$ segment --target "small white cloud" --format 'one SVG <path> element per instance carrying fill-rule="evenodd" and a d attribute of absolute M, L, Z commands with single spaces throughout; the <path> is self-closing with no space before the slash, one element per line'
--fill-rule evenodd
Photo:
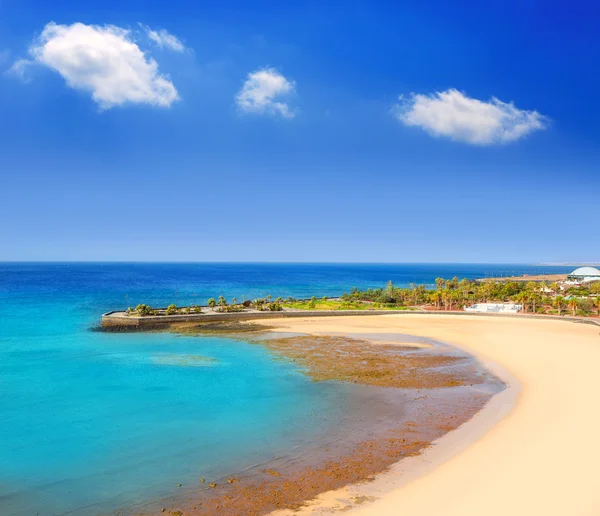
<path fill-rule="evenodd" d="M 29 66 L 33 64 L 30 60 L 24 59 L 19 59 L 11 66 L 7 72 L 7 74 L 15 76 L 27 82 L 27 71 Z"/>
<path fill-rule="evenodd" d="M 75 89 L 91 92 L 93 100 L 99 104 L 102 110 L 128 103 L 144 103 L 164 107 L 168 107 L 179 98 L 175 87 L 168 77 L 159 73 L 156 61 L 146 55 L 132 39 L 129 31 L 112 25 L 100 26 L 77 23 L 70 25 L 59 25 L 52 22 L 47 24 L 39 37 L 34 41 L 29 50 L 31 60 L 20 60 L 14 63 L 11 72 L 22 76 L 30 65 L 43 65 L 58 72 L 66 81 L 67 85 Z"/>
<path fill-rule="evenodd" d="M 271 68 L 267 68 L 250 73 L 247 78 L 236 98 L 236 103 L 239 109 L 245 113 L 262 114 L 280 115 L 286 118 L 292 118 L 296 115 L 290 108 L 287 103 L 282 101 L 283 98 L 295 92 L 295 82 L 287 79 L 275 69 Z"/>
<path fill-rule="evenodd" d="M 432 135 L 448 137 L 455 140 L 478 145 L 485 145 L 505 143 L 517 140 L 534 131 L 545 129 L 548 124 L 548 118 L 535 111 L 520 110 L 511 103 L 505 103 L 494 97 L 488 102 L 473 99 L 454 89 L 427 95 L 414 93 L 407 99 L 400 97 L 400 102 L 394 107 L 396 118 L 406 125 L 420 127 Z"/>
<path fill-rule="evenodd" d="M 179 39 L 164 29 L 154 30 L 147 26 L 140 24 L 146 33 L 149 39 L 158 45 L 161 49 L 164 48 L 178 52 L 182 52 L 185 51 L 185 47 Z"/>

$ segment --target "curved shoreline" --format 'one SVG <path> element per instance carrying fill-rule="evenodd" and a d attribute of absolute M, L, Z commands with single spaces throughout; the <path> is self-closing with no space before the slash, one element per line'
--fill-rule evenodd
<path fill-rule="evenodd" d="M 420 456 L 407 458 L 397 463 L 369 484 L 356 484 L 321 495 L 307 505 L 299 514 L 331 513 L 340 510 L 365 516 L 406 514 L 487 515 L 521 514 L 592 515 L 600 513 L 600 497 L 597 493 L 596 465 L 600 459 L 600 447 L 594 431 L 600 420 L 594 410 L 600 379 L 596 379 L 596 364 L 600 363 L 598 328 L 591 325 L 567 325 L 565 320 L 539 320 L 517 317 L 511 319 L 462 315 L 457 317 L 414 314 L 403 314 L 399 317 L 345 318 L 343 324 L 338 320 L 314 319 L 269 321 L 279 330 L 324 334 L 334 331 L 356 334 L 361 331 L 370 333 L 401 332 L 429 337 L 456 345 L 477 357 L 510 387 L 493 397 L 487 406 L 464 425 L 441 438 Z M 287 511 L 279 511 L 273 514 L 282 515 Z"/>
<path fill-rule="evenodd" d="M 335 429 L 335 439 L 324 443 L 309 443 L 307 461 L 298 462 L 285 455 L 272 462 L 276 478 L 266 479 L 259 470 L 247 476 L 239 474 L 223 485 L 222 480 L 206 480 L 214 490 L 192 488 L 171 499 L 164 499 L 160 506 L 168 514 L 266 514 L 278 508 L 287 507 L 295 511 L 305 506 L 307 501 L 325 492 L 369 479 L 387 470 L 399 460 L 420 454 L 433 442 L 470 419 L 481 410 L 494 394 L 504 388 L 503 384 L 472 355 L 440 341 L 405 334 L 357 335 L 346 332 L 342 335 L 312 335 L 308 332 L 282 332 L 261 326 L 255 339 L 242 332 L 243 339 L 266 347 L 283 360 L 296 362 L 313 381 L 340 381 L 349 385 L 356 384 L 352 409 L 344 419 L 346 423 Z M 206 331 L 193 327 L 184 327 L 179 330 L 186 334 Z M 371 398 L 361 400 L 368 391 Z M 147 505 L 151 514 L 158 512 Z M 229 327 L 218 330 L 228 332 Z"/>

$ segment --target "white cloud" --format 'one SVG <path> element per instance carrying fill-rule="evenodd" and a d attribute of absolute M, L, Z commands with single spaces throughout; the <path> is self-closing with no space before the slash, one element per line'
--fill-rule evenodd
<path fill-rule="evenodd" d="M 7 72 L 8 74 L 16 76 L 25 81 L 27 81 L 27 71 L 28 67 L 33 63 L 26 59 L 19 59 L 11 66 Z"/>
<path fill-rule="evenodd" d="M 454 89 L 428 95 L 413 93 L 409 99 L 400 98 L 400 103 L 396 105 L 394 111 L 397 118 L 406 125 L 420 127 L 434 136 L 444 136 L 455 140 L 478 145 L 500 144 L 514 141 L 536 130 L 546 129 L 549 120 L 536 111 L 519 110 L 513 103 L 505 103 L 494 97 L 488 102 L 473 99 Z"/>
<path fill-rule="evenodd" d="M 179 98 L 175 87 L 168 77 L 159 73 L 156 61 L 146 55 L 132 39 L 130 31 L 111 25 L 100 26 L 77 23 L 70 25 L 59 25 L 52 22 L 47 24 L 39 37 L 34 41 L 29 50 L 31 60 L 18 60 L 11 69 L 14 74 L 23 75 L 27 67 L 35 64 L 45 66 L 58 72 L 66 81 L 69 86 L 75 89 L 91 92 L 93 99 L 104 109 L 129 103 L 144 103 L 164 107 L 168 107 Z"/>
<path fill-rule="evenodd" d="M 295 82 L 287 79 L 275 69 L 271 68 L 267 68 L 250 73 L 247 78 L 236 98 L 237 105 L 240 110 L 247 113 L 262 114 L 280 115 L 287 118 L 292 118 L 296 115 L 290 108 L 287 103 L 281 99 L 295 92 Z"/>
<path fill-rule="evenodd" d="M 177 52 L 181 52 L 185 51 L 185 47 L 179 39 L 175 36 L 171 34 L 165 29 L 154 30 L 147 26 L 140 24 L 145 31 L 148 37 L 161 48 L 166 48 Z"/>

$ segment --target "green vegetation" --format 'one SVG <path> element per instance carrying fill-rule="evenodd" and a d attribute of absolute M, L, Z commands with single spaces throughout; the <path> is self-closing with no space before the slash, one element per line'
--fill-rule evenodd
<path fill-rule="evenodd" d="M 565 300 L 563 296 L 558 295 L 554 297 L 553 302 L 553 307 L 554 305 L 557 309 L 559 317 L 560 316 L 563 309 L 564 309 L 565 305 Z"/>
<path fill-rule="evenodd" d="M 566 307 L 570 308 L 573 315 L 587 316 L 600 314 L 600 282 L 580 285 L 561 285 L 557 283 L 551 283 L 469 280 L 455 277 L 449 280 L 436 278 L 434 288 L 428 288 L 424 285 L 411 285 L 407 288 L 396 288 L 391 281 L 383 288 L 360 291 L 356 288 L 340 297 L 343 302 L 366 302 L 380 308 L 417 307 L 428 309 L 434 308 L 438 310 L 455 310 L 478 303 L 493 302 L 513 302 L 522 305 L 522 313 L 556 313 L 561 314 Z"/>
<path fill-rule="evenodd" d="M 272 296 L 268 296 L 265 298 L 261 298 L 253 300 L 255 301 L 245 303 L 244 307 L 255 309 L 261 311 L 282 311 L 283 309 L 282 303 L 283 301 L 281 297 L 278 297 L 274 302 L 270 301 L 272 298 Z"/>
<path fill-rule="evenodd" d="M 326 311 L 341 310 L 459 310 L 477 303 L 494 302 L 512 302 L 522 305 L 522 312 L 527 313 L 552 314 L 562 315 L 566 313 L 581 316 L 600 316 L 600 282 L 578 285 L 540 282 L 472 280 L 454 278 L 450 279 L 437 278 L 432 286 L 411 284 L 407 287 L 396 287 L 391 280 L 384 287 L 360 291 L 356 288 L 338 298 L 329 298 L 325 296 L 319 299 L 315 295 L 309 299 L 299 300 L 289 296 L 286 300 L 278 296 L 274 301 L 271 295 L 251 301 L 243 297 L 240 304 L 235 296 L 230 303 L 223 295 L 208 300 L 208 306 L 213 310 L 219 312 L 239 312 L 247 310 L 268 311 L 276 312 L 286 310 L 322 310 Z M 178 309 L 173 303 L 164 310 L 158 311 L 145 304 L 139 304 L 135 309 L 127 308 L 126 315 L 139 316 L 202 313 L 201 307 L 196 305 Z"/>
<path fill-rule="evenodd" d="M 368 308 L 367 304 L 359 302 L 353 303 L 345 303 L 339 300 L 332 300 L 328 299 L 324 300 L 318 300 L 314 299 L 308 300 L 289 300 L 289 299 L 283 303 L 283 307 L 302 310 L 330 310 L 353 309 L 364 309 Z"/>
<path fill-rule="evenodd" d="M 149 306 L 145 304 L 138 304 L 135 309 L 129 307 L 126 311 L 127 315 L 144 316 L 156 315 L 156 310 L 154 310 Z"/>
<path fill-rule="evenodd" d="M 283 309 L 280 303 L 276 301 L 276 302 L 269 303 L 267 306 L 267 310 L 270 311 L 282 311 Z"/>
<path fill-rule="evenodd" d="M 573 316 L 576 316 L 577 314 L 577 309 L 579 305 L 577 298 L 573 297 L 569 299 L 568 304 L 569 308 L 571 308 L 573 312 Z"/>
<path fill-rule="evenodd" d="M 372 310 L 376 309 L 387 310 L 411 310 L 416 308 L 407 306 L 400 306 L 395 304 L 381 303 L 376 303 L 358 300 L 330 299 L 328 298 L 324 300 L 309 299 L 311 300 L 296 300 L 294 299 L 285 301 L 282 305 L 284 309 L 311 310 Z"/>

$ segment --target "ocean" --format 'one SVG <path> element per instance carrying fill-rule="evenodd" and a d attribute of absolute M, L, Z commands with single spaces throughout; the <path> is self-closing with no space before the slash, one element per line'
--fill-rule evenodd
<path fill-rule="evenodd" d="M 572 268 L 517 265 L 424 264 L 258 264 L 0 263 L 0 514 L 4 516 L 105 514 L 120 508 L 152 503 L 204 478 L 216 478 L 238 472 L 314 442 L 339 425 L 353 399 L 352 386 L 333 382 L 312 383 L 295 365 L 276 359 L 262 346 L 221 337 L 192 337 L 158 333 L 112 334 L 93 331 L 103 312 L 143 303 L 153 306 L 205 304 L 208 298 L 222 295 L 240 300 L 266 296 L 303 298 L 338 295 L 353 288 L 383 287 L 389 279 L 399 286 L 415 283 L 432 284 L 436 277 L 466 277 L 569 272 Z"/>

